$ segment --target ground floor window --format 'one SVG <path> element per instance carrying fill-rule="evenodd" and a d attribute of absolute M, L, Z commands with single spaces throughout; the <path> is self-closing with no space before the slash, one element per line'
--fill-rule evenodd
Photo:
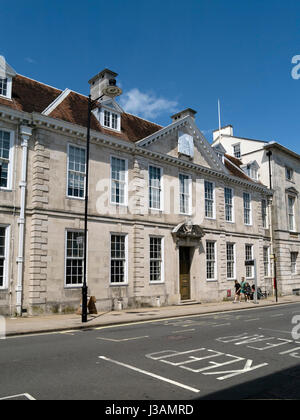
<path fill-rule="evenodd" d="M 269 251 L 269 247 L 264 247 L 263 251 L 264 263 L 264 275 L 265 277 L 269 277 L 270 275 L 270 264 Z"/>
<path fill-rule="evenodd" d="M 6 268 L 7 264 L 7 231 L 8 227 L 0 227 L 0 288 L 4 288 L 6 286 L 7 282 Z"/>
<path fill-rule="evenodd" d="M 83 284 L 84 255 L 84 233 L 80 231 L 67 231 L 66 246 L 66 286 L 79 286 Z"/>
<path fill-rule="evenodd" d="M 207 276 L 207 280 L 215 280 L 216 278 L 216 253 L 215 248 L 216 250 L 216 244 L 215 242 L 207 241 L 206 244 L 206 264 Z"/>
<path fill-rule="evenodd" d="M 250 261 L 253 260 L 253 245 L 245 245 L 245 259 L 246 261 Z M 254 267 L 252 266 L 246 266 L 246 278 L 253 278 L 254 276 Z"/>
<path fill-rule="evenodd" d="M 110 280 L 112 284 L 125 284 L 127 281 L 126 270 L 127 272 L 127 262 L 126 253 L 127 255 L 126 235 L 122 235 L 112 234 L 111 237 L 111 278 Z"/>
<path fill-rule="evenodd" d="M 231 243 L 227 243 L 226 247 L 227 255 L 227 279 L 234 279 L 235 277 L 235 244 Z"/>
<path fill-rule="evenodd" d="M 163 239 L 158 237 L 150 237 L 150 282 L 162 282 L 163 280 L 163 249 L 162 242 L 163 244 Z"/>
<path fill-rule="evenodd" d="M 296 252 L 291 252 L 291 272 L 292 274 L 296 274 L 297 272 L 297 261 L 298 253 Z"/>

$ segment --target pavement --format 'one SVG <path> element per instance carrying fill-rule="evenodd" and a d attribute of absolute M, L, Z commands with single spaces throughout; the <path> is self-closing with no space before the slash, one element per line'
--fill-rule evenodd
<path fill-rule="evenodd" d="M 29 317 L 15 318 L 5 318 L 6 336 L 8 337 L 21 335 L 47 333 L 51 332 L 75 330 L 86 329 L 105 326 L 109 326 L 134 323 L 138 322 L 181 317 L 239 310 L 253 310 L 264 307 L 271 306 L 278 306 L 287 304 L 300 302 L 300 296 L 285 296 L 279 298 L 278 304 L 273 297 L 264 300 L 260 300 L 259 304 L 249 303 L 233 303 L 232 301 L 226 302 L 197 304 L 147 308 L 133 309 L 128 309 L 121 311 L 102 312 L 97 315 L 89 315 L 87 323 L 82 324 L 81 320 L 81 316 L 75 314 L 59 315 L 60 314 Z"/>

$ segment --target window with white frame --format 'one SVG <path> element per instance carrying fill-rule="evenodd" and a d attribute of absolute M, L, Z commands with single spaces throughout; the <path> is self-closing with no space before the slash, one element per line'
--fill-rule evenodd
<path fill-rule="evenodd" d="M 214 200 L 214 185 L 212 182 L 206 181 L 205 182 L 205 217 L 210 218 L 214 218 L 215 213 L 214 206 L 215 205 Z"/>
<path fill-rule="evenodd" d="M 207 241 L 206 244 L 206 266 L 207 280 L 216 280 L 216 243 L 212 241 Z"/>
<path fill-rule="evenodd" d="M 262 222 L 263 228 L 267 229 L 268 227 L 267 209 L 267 200 L 263 199 L 261 202 L 262 210 Z"/>
<path fill-rule="evenodd" d="M 152 210 L 153 209 L 161 210 L 162 192 L 162 172 L 161 168 L 152 166 L 149 166 L 149 206 Z"/>
<path fill-rule="evenodd" d="M 185 214 L 190 214 L 191 212 L 191 177 L 187 175 L 181 174 L 179 175 L 180 193 L 180 213 Z"/>
<path fill-rule="evenodd" d="M 295 221 L 295 197 L 291 196 L 288 196 L 288 226 L 290 231 L 294 231 L 296 230 Z"/>
<path fill-rule="evenodd" d="M 239 160 L 241 157 L 241 148 L 240 144 L 237 144 L 233 146 L 233 151 L 234 157 L 238 158 Z"/>
<path fill-rule="evenodd" d="M 66 286 L 69 287 L 76 286 L 80 286 L 83 284 L 84 266 L 84 233 L 81 231 L 67 231 L 66 236 Z"/>
<path fill-rule="evenodd" d="M 126 160 L 114 157 L 111 157 L 111 203 L 116 204 L 127 205 L 127 168 L 128 164 Z"/>
<path fill-rule="evenodd" d="M 85 197 L 85 189 L 86 167 L 86 150 L 77 146 L 69 145 L 68 150 L 68 197 L 83 198 Z"/>
<path fill-rule="evenodd" d="M 125 284 L 127 281 L 127 240 L 126 235 L 111 234 L 111 276 L 110 278 L 111 284 Z"/>
<path fill-rule="evenodd" d="M 269 277 L 270 275 L 270 258 L 269 247 L 264 247 L 263 250 L 264 269 L 264 275 L 265 277 Z"/>
<path fill-rule="evenodd" d="M 0 227 L 0 289 L 6 288 L 7 284 L 7 251 L 8 245 L 7 234 L 8 228 L 6 227 Z"/>
<path fill-rule="evenodd" d="M 0 176 L 1 174 L 0 183 L 0 187 L 5 188 L 9 188 L 9 182 L 10 162 L 11 158 L 10 154 L 11 148 L 11 133 L 9 132 L 0 130 Z"/>
<path fill-rule="evenodd" d="M 233 222 L 234 219 L 233 214 L 233 191 L 231 188 L 227 188 L 227 186 L 224 191 L 225 199 L 225 220 L 228 222 Z"/>
<path fill-rule="evenodd" d="M 104 109 L 103 112 L 103 125 L 108 128 L 115 129 L 113 130 L 118 130 L 120 129 L 119 124 L 120 126 L 120 115 L 111 111 Z"/>
<path fill-rule="evenodd" d="M 290 256 L 291 258 L 291 274 L 297 274 L 297 261 L 298 253 L 296 252 L 291 252 Z"/>
<path fill-rule="evenodd" d="M 0 76 L 0 95 L 3 96 L 7 97 L 8 95 L 8 79 L 6 78 L 1 78 Z"/>
<path fill-rule="evenodd" d="M 150 237 L 150 282 L 163 282 L 163 239 L 159 237 Z"/>
<path fill-rule="evenodd" d="M 243 193 L 244 212 L 244 224 L 247 225 L 251 225 L 251 197 L 249 193 Z"/>
<path fill-rule="evenodd" d="M 246 244 L 245 247 L 245 261 L 252 261 L 253 259 L 253 245 L 250 245 Z M 254 276 L 254 267 L 252 266 L 246 266 L 246 278 L 253 278 Z"/>
<path fill-rule="evenodd" d="M 228 243 L 226 244 L 227 262 L 227 279 L 234 279 L 235 277 L 235 244 L 233 243 Z"/>

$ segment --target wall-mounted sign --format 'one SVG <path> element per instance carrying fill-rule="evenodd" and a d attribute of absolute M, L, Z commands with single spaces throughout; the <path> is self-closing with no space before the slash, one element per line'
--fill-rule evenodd
<path fill-rule="evenodd" d="M 178 153 L 181 154 L 188 156 L 192 158 L 194 157 L 194 140 L 192 136 L 188 134 L 179 132 L 178 147 Z"/>

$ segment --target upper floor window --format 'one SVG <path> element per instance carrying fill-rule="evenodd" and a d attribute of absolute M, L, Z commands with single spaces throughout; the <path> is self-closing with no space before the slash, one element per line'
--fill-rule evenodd
<path fill-rule="evenodd" d="M 293 170 L 291 168 L 287 167 L 286 168 L 286 179 L 290 181 L 294 180 L 293 179 Z"/>
<path fill-rule="evenodd" d="M 10 132 L 2 131 L 0 129 L 0 187 L 5 188 L 10 188 L 10 172 L 11 162 L 12 136 Z"/>
<path fill-rule="evenodd" d="M 251 225 L 251 197 L 249 193 L 243 193 L 244 211 L 244 224 L 247 225 Z"/>
<path fill-rule="evenodd" d="M 81 198 L 85 198 L 85 189 L 86 167 L 86 149 L 82 148 L 70 145 L 69 144 L 68 151 L 68 191 L 67 195 L 70 197 Z"/>
<path fill-rule="evenodd" d="M 263 228 L 267 229 L 268 228 L 267 211 L 267 202 L 264 198 L 261 202 L 262 208 L 262 222 Z"/>
<path fill-rule="evenodd" d="M 237 144 L 233 146 L 233 151 L 234 157 L 238 158 L 239 160 L 241 157 L 241 148 L 240 144 Z"/>
<path fill-rule="evenodd" d="M 162 169 L 158 167 L 150 166 L 149 167 L 149 207 L 153 209 L 162 210 L 161 206 L 162 204 Z"/>
<path fill-rule="evenodd" d="M 128 164 L 126 160 L 117 158 L 112 156 L 111 161 L 111 203 L 116 204 L 127 205 L 127 168 Z"/>
<path fill-rule="evenodd" d="M 233 190 L 230 188 L 225 188 L 224 192 L 225 196 L 225 220 L 228 222 L 233 222 Z"/>
<path fill-rule="evenodd" d="M 288 222 L 289 230 L 291 231 L 295 231 L 295 197 L 291 196 L 288 196 Z"/>
<path fill-rule="evenodd" d="M 205 217 L 210 218 L 214 218 L 215 216 L 215 209 L 214 190 L 214 184 L 211 182 L 205 181 Z"/>
<path fill-rule="evenodd" d="M 191 212 L 191 177 L 187 175 L 181 174 L 179 175 L 180 191 L 180 213 L 185 214 L 190 214 Z"/>
<path fill-rule="evenodd" d="M 120 115 L 114 112 L 105 109 L 103 110 L 102 111 L 102 115 L 101 122 L 103 126 L 109 128 L 120 131 Z"/>
<path fill-rule="evenodd" d="M 6 78 L 1 78 L 0 76 L 0 95 L 3 96 L 7 97 L 8 95 L 8 79 Z"/>

